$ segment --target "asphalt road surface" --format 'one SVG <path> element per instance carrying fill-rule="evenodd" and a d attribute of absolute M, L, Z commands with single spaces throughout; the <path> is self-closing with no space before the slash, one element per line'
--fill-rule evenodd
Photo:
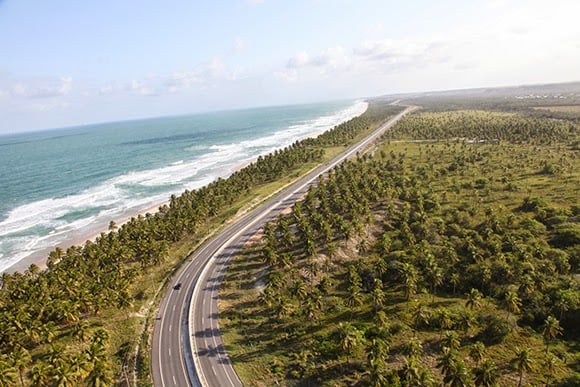
<path fill-rule="evenodd" d="M 276 218 L 280 212 L 292 205 L 306 193 L 310 185 L 315 184 L 318 178 L 344 160 L 363 150 L 402 117 L 415 108 L 408 106 L 405 110 L 391 119 L 372 134 L 331 161 L 317 168 L 260 206 L 228 226 L 189 257 L 187 262 L 174 276 L 166 293 L 161 302 L 155 322 L 152 344 L 151 367 L 154 385 L 159 387 L 172 386 L 214 386 L 219 387 L 243 385 L 234 370 L 225 350 L 219 327 L 218 314 L 218 296 L 219 286 L 230 258 L 267 222 Z"/>

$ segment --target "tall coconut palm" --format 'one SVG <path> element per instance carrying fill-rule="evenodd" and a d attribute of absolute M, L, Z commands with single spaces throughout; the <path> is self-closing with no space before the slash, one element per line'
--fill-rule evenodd
<path fill-rule="evenodd" d="M 18 371 L 20 382 L 22 386 L 24 386 L 23 373 L 26 369 L 30 363 L 31 357 L 28 351 L 24 348 L 18 345 L 12 352 L 12 359 L 13 365 Z"/>
<path fill-rule="evenodd" d="M 401 279 L 403 283 L 404 290 L 406 299 L 409 300 L 416 294 L 418 282 L 418 274 L 417 270 L 414 266 L 409 263 L 401 263 L 398 268 Z"/>
<path fill-rule="evenodd" d="M 32 386 L 37 387 L 43 387 L 49 385 L 50 377 L 50 369 L 47 364 L 42 362 L 38 362 L 33 366 L 30 374 Z"/>
<path fill-rule="evenodd" d="M 439 310 L 439 321 L 440 333 L 439 338 L 441 339 L 443 335 L 444 330 L 447 330 L 452 328 L 454 323 L 452 316 L 448 309 L 443 308 Z"/>
<path fill-rule="evenodd" d="M 441 357 L 438 358 L 438 362 L 436 366 L 437 368 L 441 369 L 442 374 L 445 376 L 451 373 L 457 361 L 457 356 L 456 352 L 447 347 L 443 347 L 442 353 Z"/>
<path fill-rule="evenodd" d="M 4 387 L 13 386 L 17 384 L 17 369 L 10 362 L 7 355 L 2 354 L 0 357 L 0 387 Z"/>
<path fill-rule="evenodd" d="M 446 331 L 445 334 L 444 342 L 444 346 L 451 349 L 451 350 L 455 350 L 459 349 L 461 343 L 458 334 L 454 331 Z"/>
<path fill-rule="evenodd" d="M 366 374 L 369 382 L 369 386 L 374 387 L 382 387 L 388 385 L 388 374 L 387 369 L 385 363 L 383 359 L 376 359 L 371 361 L 367 368 Z"/>
<path fill-rule="evenodd" d="M 507 317 L 508 322 L 510 318 L 511 313 L 518 313 L 520 310 L 521 304 L 521 300 L 517 294 L 514 290 L 510 290 L 505 293 L 503 303 L 508 312 Z"/>
<path fill-rule="evenodd" d="M 552 354 L 548 353 L 544 361 L 544 369 L 546 377 L 546 386 L 549 386 L 551 383 L 552 377 L 556 369 L 557 364 L 558 362 L 558 358 Z"/>
<path fill-rule="evenodd" d="M 418 365 L 418 361 L 415 357 L 412 357 L 405 359 L 405 362 L 400 372 L 401 374 L 402 380 L 406 382 L 406 385 L 411 386 L 417 386 L 421 378 L 421 368 L 419 364 Z"/>
<path fill-rule="evenodd" d="M 478 341 L 472 345 L 469 350 L 469 354 L 472 359 L 478 364 L 484 359 L 486 349 L 485 344 L 479 341 Z"/>
<path fill-rule="evenodd" d="M 470 385 L 469 372 L 468 368 L 462 360 L 458 359 L 454 364 L 449 374 L 444 377 L 444 382 L 449 384 L 449 386 L 454 387 L 465 387 Z"/>
<path fill-rule="evenodd" d="M 349 357 L 356 349 L 361 343 L 362 337 L 361 333 L 356 327 L 349 323 L 339 323 L 339 335 L 340 341 L 339 343 L 340 347 L 346 355 L 347 358 L 347 362 L 351 361 Z"/>
<path fill-rule="evenodd" d="M 548 316 L 544 322 L 543 335 L 544 339 L 546 343 L 546 355 L 549 350 L 549 343 L 559 335 L 561 335 L 563 330 L 560 325 L 558 320 L 552 316 Z"/>
<path fill-rule="evenodd" d="M 467 300 L 465 306 L 469 309 L 477 309 L 481 305 L 482 295 L 480 291 L 478 289 L 472 288 L 467 295 Z"/>
<path fill-rule="evenodd" d="M 380 338 L 376 337 L 372 339 L 367 345 L 365 350 L 367 354 L 367 359 L 370 366 L 373 362 L 378 359 L 384 359 L 387 355 L 389 351 L 389 348 L 386 342 Z"/>
<path fill-rule="evenodd" d="M 522 383 L 523 376 L 525 372 L 529 372 L 531 370 L 532 362 L 529 351 L 526 349 L 522 349 L 516 348 L 515 357 L 509 362 L 515 370 L 518 371 L 519 377 L 518 387 L 520 387 Z"/>
<path fill-rule="evenodd" d="M 104 387 L 113 385 L 113 379 L 111 375 L 111 370 L 108 364 L 104 361 L 99 361 L 95 363 L 92 369 L 89 373 L 85 380 L 88 385 L 96 387 Z"/>
<path fill-rule="evenodd" d="M 499 372 L 494 362 L 488 359 L 487 359 L 478 366 L 473 369 L 474 379 L 475 386 L 490 387 L 494 387 L 498 385 Z"/>
<path fill-rule="evenodd" d="M 430 312 L 423 304 L 419 303 L 418 302 L 415 306 L 413 314 L 414 324 L 414 334 L 416 335 L 418 327 L 421 325 L 429 325 L 430 321 Z"/>

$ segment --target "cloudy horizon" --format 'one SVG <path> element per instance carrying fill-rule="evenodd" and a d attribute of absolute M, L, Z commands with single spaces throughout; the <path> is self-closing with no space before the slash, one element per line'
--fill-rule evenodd
<path fill-rule="evenodd" d="M 63 0 L 45 4 L 29 1 L 0 1 L 0 48 L 5 55 L 0 59 L 0 134 L 103 122 L 241 108 L 302 103 L 413 92 L 577 81 L 580 61 L 580 27 L 575 19 L 580 12 L 580 2 L 566 0 L 544 1 L 486 0 L 468 2 L 456 1 L 411 1 L 404 4 L 375 0 L 302 0 L 289 3 L 271 0 L 232 0 L 218 4 L 191 4 L 198 2 L 176 1 L 171 7 L 134 1 L 86 3 Z"/>

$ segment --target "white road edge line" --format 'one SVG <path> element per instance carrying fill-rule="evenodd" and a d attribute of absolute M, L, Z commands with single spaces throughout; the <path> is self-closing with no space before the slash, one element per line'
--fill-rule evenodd
<path fill-rule="evenodd" d="M 220 255 L 231 242 L 264 217 L 274 208 L 288 199 L 292 197 L 295 192 L 300 190 L 310 184 L 320 176 L 324 174 L 365 147 L 381 135 L 387 129 L 397 122 L 401 117 L 415 109 L 415 107 L 408 107 L 388 121 L 364 140 L 343 154 L 335 163 L 325 166 L 320 172 L 308 179 L 301 185 L 292 192 L 265 209 L 249 223 L 225 241 L 215 252 L 206 263 L 195 284 L 189 308 L 190 311 L 188 320 L 190 345 L 191 345 L 194 364 L 200 384 L 204 387 L 209 387 L 197 354 L 198 350 L 192 334 L 195 332 L 195 325 L 194 320 L 191 315 L 193 310 L 193 303 L 199 293 L 200 284 L 203 284 L 209 270 L 218 255 Z M 226 372 L 226 374 L 232 385 L 234 384 Z M 236 377 L 241 385 L 241 381 L 236 373 Z"/>

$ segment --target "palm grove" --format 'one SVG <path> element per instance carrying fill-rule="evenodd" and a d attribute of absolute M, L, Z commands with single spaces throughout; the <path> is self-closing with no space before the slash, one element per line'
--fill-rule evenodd
<path fill-rule="evenodd" d="M 338 166 L 288 212 L 264 227 L 262 235 L 233 262 L 220 295 L 223 307 L 221 327 L 235 368 L 246 384 L 331 385 L 415 386 L 420 385 L 482 386 L 507 385 L 577 385 L 580 379 L 578 358 L 579 290 L 576 277 L 580 258 L 580 205 L 578 198 L 580 183 L 580 123 L 577 117 L 540 117 L 530 111 L 504 113 L 477 110 L 433 111 L 406 116 L 373 151 Z"/>

